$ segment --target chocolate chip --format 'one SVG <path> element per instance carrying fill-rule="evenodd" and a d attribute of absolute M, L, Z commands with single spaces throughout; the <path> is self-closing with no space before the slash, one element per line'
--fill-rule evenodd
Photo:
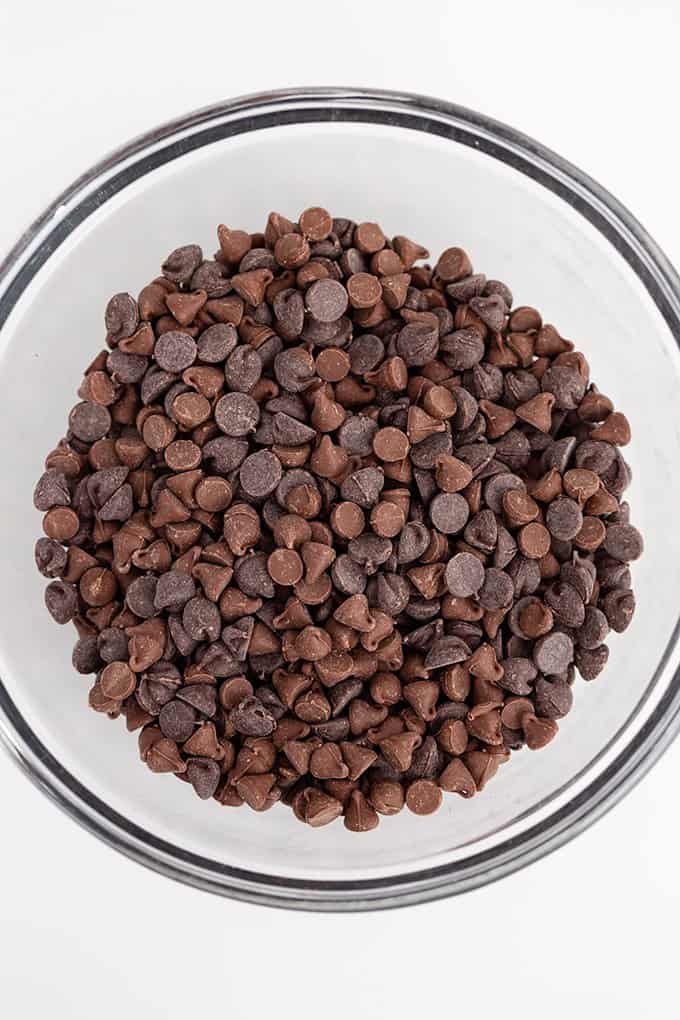
<path fill-rule="evenodd" d="M 105 314 L 105 324 L 108 335 L 112 344 L 117 344 L 121 340 L 131 336 L 136 330 L 139 320 L 139 311 L 137 303 L 131 295 L 126 293 L 120 293 L 113 296 L 107 304 Z"/>
<path fill-rule="evenodd" d="M 423 523 L 413 521 L 406 524 L 400 535 L 397 553 L 398 563 L 403 565 L 419 559 L 424 554 L 430 543 L 430 533 Z"/>
<path fill-rule="evenodd" d="M 196 343 L 190 335 L 176 331 L 170 331 L 161 335 L 154 346 L 154 357 L 160 368 L 169 373 L 179 374 L 192 365 L 196 359 L 197 349 Z"/>
<path fill-rule="evenodd" d="M 227 388 L 234 392 L 249 393 L 258 381 L 262 373 L 262 362 L 258 353 L 248 343 L 236 347 L 228 356 L 225 367 L 225 377 Z"/>
<path fill-rule="evenodd" d="M 520 656 L 512 656 L 502 661 L 503 675 L 497 682 L 505 689 L 518 696 L 530 694 L 537 674 L 537 668 L 531 660 Z"/>
<path fill-rule="evenodd" d="M 75 587 L 60 580 L 53 580 L 45 590 L 45 604 L 51 616 L 57 623 L 64 624 L 70 621 L 75 615 L 78 610 L 78 595 Z"/>
<path fill-rule="evenodd" d="M 454 636 L 439 638 L 433 642 L 425 658 L 424 667 L 429 670 L 437 669 L 465 661 L 470 656 L 470 649 L 460 638 Z M 409 637 L 413 637 L 413 631 Z M 410 644 L 416 644 L 412 640 Z"/>
<path fill-rule="evenodd" d="M 267 710 L 259 699 L 251 696 L 243 699 L 229 714 L 229 721 L 237 732 L 247 736 L 254 736 L 258 737 L 267 736 L 275 729 L 276 721 L 272 714 Z"/>
<path fill-rule="evenodd" d="M 448 561 L 445 575 L 446 583 L 451 594 L 457 597 L 467 597 L 477 595 L 485 580 L 485 572 L 482 564 L 477 557 L 469 553 L 459 553 Z"/>
<path fill-rule="evenodd" d="M 574 458 L 577 468 L 589 470 L 601 477 L 612 467 L 616 458 L 616 449 L 608 443 L 594 440 L 586 440 L 577 446 Z"/>
<path fill-rule="evenodd" d="M 197 356 L 203 362 L 210 364 L 218 364 L 224 362 L 238 344 L 238 334 L 234 326 L 230 324 L 216 323 L 203 331 L 196 342 Z"/>
<path fill-rule="evenodd" d="M 35 548 L 35 560 L 37 568 L 43 576 L 51 578 L 57 577 L 64 572 L 67 562 L 67 551 L 60 543 L 53 539 L 44 537 L 37 540 Z"/>
<path fill-rule="evenodd" d="M 602 609 L 611 628 L 617 633 L 622 633 L 629 625 L 635 612 L 635 597 L 630 589 L 618 588 L 605 594 L 601 604 Z"/>
<path fill-rule="evenodd" d="M 175 283 L 185 284 L 189 282 L 192 276 L 202 261 L 202 249 L 197 245 L 190 244 L 176 248 L 168 256 L 161 267 L 164 276 Z"/>
<path fill-rule="evenodd" d="M 443 359 L 448 366 L 455 371 L 462 371 L 471 369 L 479 363 L 484 356 L 484 342 L 477 331 L 470 329 L 460 329 L 441 338 L 440 347 Z"/>
<path fill-rule="evenodd" d="M 106 407 L 86 401 L 84 401 L 74 407 L 69 417 L 69 425 L 71 430 L 76 438 L 86 443 L 92 443 L 104 437 L 111 427 L 111 416 Z"/>
<path fill-rule="evenodd" d="M 568 628 L 575 629 L 581 627 L 585 619 L 585 607 L 582 599 L 577 591 L 569 584 L 563 581 L 556 581 L 547 588 L 543 596 L 545 604 L 550 608 L 556 621 Z"/>
<path fill-rule="evenodd" d="M 153 618 L 158 612 L 155 601 L 158 578 L 152 574 L 137 578 L 127 588 L 125 597 L 128 608 L 137 616 L 143 619 Z"/>
<path fill-rule="evenodd" d="M 158 610 L 168 610 L 172 612 L 179 612 L 189 600 L 195 596 L 196 588 L 193 578 L 182 571 L 172 570 L 163 574 L 158 578 L 153 597 L 154 607 Z"/>
<path fill-rule="evenodd" d="M 310 386 L 314 377 L 314 362 L 312 356 L 305 350 L 298 348 L 291 348 L 278 354 L 274 362 L 274 371 L 277 380 L 284 390 L 294 393 L 302 392 Z"/>
<path fill-rule="evenodd" d="M 99 678 L 100 687 L 104 696 L 113 700 L 122 701 L 134 692 L 136 685 L 136 676 L 126 663 L 121 661 L 115 661 L 105 666 Z"/>
<path fill-rule="evenodd" d="M 442 802 L 442 792 L 438 785 L 432 779 L 417 779 L 409 784 L 405 798 L 406 806 L 414 813 L 420 815 L 428 815 L 438 810 Z"/>
<path fill-rule="evenodd" d="M 564 672 L 572 661 L 574 653 L 572 640 L 566 634 L 559 632 L 553 632 L 538 639 L 534 647 L 534 661 L 539 671 L 546 675 L 558 675 Z"/>
<path fill-rule="evenodd" d="M 41 477 L 36 485 L 33 495 L 33 503 L 36 509 L 46 511 L 56 506 L 69 506 L 71 502 L 71 495 L 65 475 L 54 469 L 48 469 Z"/>
<path fill-rule="evenodd" d="M 363 566 L 347 555 L 341 555 L 334 562 L 331 569 L 331 577 L 336 588 L 345 595 L 356 595 L 364 592 L 367 582 L 367 575 Z"/>
<path fill-rule="evenodd" d="M 282 478 L 282 468 L 279 459 L 271 452 L 264 450 L 246 457 L 240 468 L 239 475 L 240 484 L 246 494 L 256 499 L 262 499 L 274 492 Z"/>
<path fill-rule="evenodd" d="M 582 677 L 587 681 L 592 681 L 601 673 L 607 662 L 609 654 L 608 646 L 603 644 L 592 650 L 577 648 L 575 652 L 575 663 Z"/>
<path fill-rule="evenodd" d="M 598 647 L 605 639 L 609 631 L 609 623 L 604 613 L 599 609 L 593 606 L 587 606 L 585 610 L 584 620 L 577 633 L 576 638 L 578 646 L 583 649 L 592 650 Z"/>
<path fill-rule="evenodd" d="M 578 370 L 566 365 L 552 365 L 543 375 L 541 381 L 541 387 L 543 391 L 553 394 L 555 398 L 555 406 L 562 410 L 573 410 L 577 408 L 584 396 L 586 387 L 586 382 Z"/>
<path fill-rule="evenodd" d="M 490 567 L 485 572 L 483 585 L 478 595 L 478 601 L 484 609 L 492 611 L 508 608 L 512 602 L 514 594 L 513 580 L 504 571 L 494 567 Z"/>
<path fill-rule="evenodd" d="M 182 624 L 189 637 L 195 641 L 216 641 L 220 635 L 221 627 L 221 619 L 219 611 L 215 604 L 200 596 L 195 596 L 185 603 L 182 615 Z"/>
<path fill-rule="evenodd" d="M 255 431 L 260 418 L 260 408 L 253 398 L 245 393 L 230 393 L 220 398 L 215 407 L 215 421 L 219 428 L 229 436 L 238 437 L 247 435 Z"/>
<path fill-rule="evenodd" d="M 345 479 L 341 486 L 342 498 L 355 503 L 364 508 L 370 508 L 377 502 L 384 485 L 384 476 L 381 468 L 367 467 L 354 472 Z"/>
<path fill-rule="evenodd" d="M 214 795 L 219 784 L 221 773 L 220 767 L 217 762 L 207 758 L 193 757 L 188 760 L 186 774 L 189 781 L 198 797 L 204 800 L 208 799 Z"/>
<path fill-rule="evenodd" d="M 643 550 L 643 540 L 638 530 L 630 524 L 624 523 L 620 524 L 609 524 L 606 529 L 604 547 L 607 553 L 615 559 L 628 563 L 639 558 Z"/>
<path fill-rule="evenodd" d="M 314 319 L 323 323 L 329 323 L 336 322 L 345 312 L 348 306 L 348 293 L 344 286 L 338 281 L 329 279 L 315 281 L 307 290 L 305 300 L 307 309 Z"/>
<path fill-rule="evenodd" d="M 575 537 L 579 532 L 583 523 L 583 517 L 582 512 L 577 502 L 567 497 L 560 497 L 549 505 L 546 515 L 546 522 L 548 529 L 553 537 L 566 541 Z"/>
<path fill-rule="evenodd" d="M 408 324 L 401 329 L 396 341 L 396 352 L 403 360 L 407 367 L 411 368 L 425 365 L 436 358 L 439 347 L 438 329 L 430 326 L 426 323 L 413 322 Z"/>
<path fill-rule="evenodd" d="M 238 468 L 246 457 L 249 447 L 246 441 L 239 439 L 225 436 L 212 439 L 202 447 L 202 456 L 205 461 L 212 461 L 212 467 L 218 473 L 226 475 Z"/>
<path fill-rule="evenodd" d="M 197 715 L 193 707 L 179 700 L 171 700 L 161 708 L 158 718 L 159 725 L 164 736 L 181 743 L 189 739 L 193 732 L 197 719 Z M 114 663 L 106 669 L 115 668 L 118 664 Z"/>
<path fill-rule="evenodd" d="M 97 672 L 101 665 L 101 662 L 98 650 L 97 638 L 92 635 L 87 635 L 80 638 L 75 644 L 72 655 L 72 663 L 74 668 L 78 673 L 85 674 Z"/>
<path fill-rule="evenodd" d="M 102 629 L 97 638 L 98 655 L 106 663 L 110 663 L 116 661 L 123 661 L 127 659 L 128 655 L 128 640 L 124 631 L 117 628 L 110 627 Z"/>
<path fill-rule="evenodd" d="M 489 509 L 498 514 L 502 513 L 503 501 L 506 494 L 511 491 L 525 492 L 526 488 L 524 481 L 516 475 L 509 473 L 498 473 L 487 481 L 484 488 L 484 498 Z"/>
<path fill-rule="evenodd" d="M 341 447 L 351 454 L 365 456 L 371 454 L 372 450 L 373 439 L 378 429 L 377 423 L 371 419 L 360 415 L 354 415 L 347 418 L 338 431 L 338 441 Z"/>
<path fill-rule="evenodd" d="M 430 505 L 430 517 L 434 526 L 444 534 L 457 534 L 464 528 L 469 516 L 469 505 L 462 495 L 455 493 L 442 493 L 434 497 Z"/>
<path fill-rule="evenodd" d="M 253 553 L 245 556 L 238 560 L 234 569 L 234 576 L 241 592 L 252 597 L 261 597 L 272 598 L 275 593 L 274 587 L 267 570 L 267 556 L 263 553 Z"/>

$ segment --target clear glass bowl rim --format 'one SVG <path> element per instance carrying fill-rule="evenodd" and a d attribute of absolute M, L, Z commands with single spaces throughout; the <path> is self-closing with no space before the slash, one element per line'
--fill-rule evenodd
<path fill-rule="evenodd" d="M 182 154 L 228 136 L 288 123 L 343 121 L 393 125 L 428 132 L 483 151 L 534 179 L 569 203 L 611 243 L 632 268 L 652 298 L 676 342 L 680 345 L 680 278 L 664 253 L 629 211 L 596 181 L 546 147 L 508 126 L 466 108 L 434 98 L 409 93 L 367 89 L 314 87 L 279 90 L 237 97 L 191 113 L 157 127 L 117 149 L 75 180 L 28 228 L 0 264 L 0 330 L 33 277 L 70 233 L 103 203 L 134 180 Z M 574 798 L 533 827 L 485 852 L 443 866 L 380 879 L 341 881 L 285 879 L 227 867 L 163 841 L 113 810 L 69 773 L 40 741 L 18 709 L 0 677 L 0 740 L 14 761 L 47 796 L 79 824 L 118 851 L 168 877 L 211 892 L 265 905 L 310 910 L 354 911 L 405 906 L 467 891 L 505 876 L 550 853 L 592 824 L 632 789 L 664 752 L 680 729 L 680 674 L 677 670 L 651 715 L 610 765 Z M 678 621 L 656 672 L 661 673 L 679 638 Z"/>

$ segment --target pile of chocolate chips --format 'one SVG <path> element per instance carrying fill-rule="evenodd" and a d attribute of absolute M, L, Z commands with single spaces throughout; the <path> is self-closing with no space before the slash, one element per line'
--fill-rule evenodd
<path fill-rule="evenodd" d="M 74 622 L 79 636 L 72 659 L 77 672 L 97 675 L 89 694 L 90 706 L 139 730 L 139 751 L 148 768 L 186 780 L 200 797 L 264 811 L 280 800 L 312 827 L 343 817 L 348 830 L 366 832 L 405 805 L 418 815 L 436 811 L 446 790 L 468 798 L 483 788 L 514 749 L 544 747 L 571 706 L 575 669 L 592 681 L 607 662 L 606 636 L 626 629 L 635 610 L 628 563 L 641 555 L 642 541 L 621 498 L 631 474 L 619 448 L 631 439 L 628 421 L 590 381 L 587 359 L 531 306 L 514 307 L 508 286 L 475 272 L 462 248 L 446 249 L 431 269 L 426 250 L 403 235 L 388 239 L 376 223 L 334 219 L 322 208 L 308 208 L 296 223 L 272 212 L 263 235 L 218 227 L 219 252 L 208 260 L 196 244 L 176 249 L 137 298 L 117 293 L 105 308 L 106 346 L 88 367 L 64 438 L 49 455 L 34 494 L 46 535 L 36 543 L 37 568 L 47 577 L 46 606 L 57 623 Z"/>

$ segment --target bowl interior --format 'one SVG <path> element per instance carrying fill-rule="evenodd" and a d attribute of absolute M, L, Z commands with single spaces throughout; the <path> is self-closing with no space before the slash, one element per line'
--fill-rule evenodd
<path fill-rule="evenodd" d="M 462 860 L 500 844 L 541 821 L 591 783 L 637 731 L 668 685 L 673 664 L 665 655 L 677 619 L 680 584 L 680 532 L 676 525 L 680 486 L 677 398 L 680 368 L 677 345 L 651 297 L 618 251 L 572 206 L 523 173 L 474 148 L 415 129 L 342 122 L 272 127 L 212 142 L 176 157 L 110 196 L 72 232 L 34 277 L 0 334 L 0 414 L 4 589 L 7 594 L 0 622 L 0 672 L 11 697 L 50 752 L 91 791 L 132 822 L 185 851 L 197 853 L 215 863 L 267 876 L 315 880 L 384 878 Z M 388 234 L 406 233 L 435 253 L 454 243 L 467 249 L 478 268 L 512 286 L 516 303 L 536 305 L 588 357 L 595 382 L 631 420 L 635 440 L 625 455 L 633 468 L 632 518 L 645 534 L 647 552 L 633 572 L 639 610 L 628 633 L 612 637 L 609 666 L 595 683 L 576 682 L 575 705 L 556 740 L 539 754 L 516 753 L 482 795 L 468 802 L 449 795 L 437 815 L 421 819 L 404 812 L 360 839 L 337 824 L 320 831 L 302 826 L 282 807 L 261 815 L 201 802 L 172 778 L 152 776 L 138 761 L 135 735 L 87 709 L 88 679 L 74 673 L 69 659 L 75 632 L 55 625 L 43 607 L 43 582 L 33 567 L 33 545 L 40 532 L 40 516 L 32 510 L 31 494 L 45 455 L 63 433 L 83 369 L 104 343 L 103 309 L 108 296 L 121 289 L 135 293 L 158 272 L 163 256 L 176 245 L 198 241 L 209 254 L 216 248 L 216 223 L 261 230 L 270 208 L 294 216 L 310 204 L 321 204 L 339 215 L 378 220 Z"/>

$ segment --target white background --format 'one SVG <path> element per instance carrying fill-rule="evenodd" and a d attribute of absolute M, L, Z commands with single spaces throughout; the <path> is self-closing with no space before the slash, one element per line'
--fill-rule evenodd
<path fill-rule="evenodd" d="M 167 881 L 124 859 L 75 826 L 34 789 L 4 756 L 0 758 L 0 1012 L 13 1020 L 53 1017 L 60 1020 L 216 1016 L 239 1020 L 274 1013 L 282 1020 L 312 1016 L 365 1018 L 461 1015 L 552 1018 L 615 1016 L 621 1019 L 677 1015 L 677 916 L 680 906 L 678 775 L 680 748 L 677 744 L 625 802 L 575 842 L 518 875 L 462 898 L 395 912 L 354 916 L 293 914 L 223 901 Z M 680 206 L 678 202 L 679 2 L 525 2 L 306 2 L 196 3 L 36 1 L 0 5 L 0 250 L 5 251 L 31 219 L 82 170 L 131 136 L 190 109 L 249 91 L 303 84 L 366 85 L 435 94 L 499 118 L 543 141 L 601 181 L 636 214 L 676 264 L 680 266 Z"/>

